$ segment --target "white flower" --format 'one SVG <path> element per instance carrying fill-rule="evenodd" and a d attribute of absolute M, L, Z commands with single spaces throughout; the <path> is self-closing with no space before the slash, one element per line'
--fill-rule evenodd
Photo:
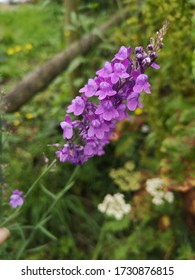
<path fill-rule="evenodd" d="M 113 195 L 113 196 L 109 194 L 105 196 L 105 197 L 102 203 L 98 205 L 98 209 L 99 211 L 108 215 L 114 216 L 117 220 L 122 219 L 124 215 L 129 213 L 131 209 L 131 208 L 130 204 L 126 204 L 124 199 L 124 195 L 120 193 L 117 193 Z"/>
<path fill-rule="evenodd" d="M 170 203 L 172 203 L 174 200 L 174 196 L 173 192 L 169 192 L 171 191 L 167 192 L 164 194 L 164 199 L 166 200 Z"/>
<path fill-rule="evenodd" d="M 145 124 L 143 126 L 142 124 L 141 131 L 143 133 L 148 133 L 150 130 L 149 126 Z"/>
<path fill-rule="evenodd" d="M 154 196 L 152 200 L 153 204 L 158 205 L 164 204 L 162 203 L 164 202 L 162 198 L 157 196 Z"/>
<path fill-rule="evenodd" d="M 147 192 L 154 198 L 152 200 L 153 204 L 158 205 L 160 205 L 164 203 L 164 201 L 166 201 L 170 203 L 172 203 L 174 199 L 174 195 L 173 193 L 169 191 L 170 192 L 165 192 L 163 188 L 164 183 L 162 179 L 160 178 L 151 178 L 153 179 L 148 179 L 146 182 L 146 188 Z"/>

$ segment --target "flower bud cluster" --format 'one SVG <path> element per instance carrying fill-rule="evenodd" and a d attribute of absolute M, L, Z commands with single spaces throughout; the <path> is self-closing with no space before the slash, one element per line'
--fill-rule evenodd
<path fill-rule="evenodd" d="M 124 195 L 120 193 L 117 193 L 113 195 L 113 196 L 109 194 L 106 195 L 102 203 L 98 205 L 98 209 L 99 211 L 108 215 L 113 216 L 118 220 L 122 219 L 124 215 L 125 215 L 129 213 L 131 209 L 131 205 L 130 204 L 126 204 L 124 199 Z"/>
<path fill-rule="evenodd" d="M 146 188 L 147 192 L 154 198 L 152 200 L 153 204 L 157 205 L 161 205 L 162 204 L 166 201 L 170 203 L 172 203 L 174 199 L 174 195 L 173 192 L 167 191 L 164 190 L 164 183 L 162 179 L 158 178 L 151 178 L 153 179 L 148 179 L 146 182 Z"/>
<path fill-rule="evenodd" d="M 157 57 L 151 50 L 147 54 L 141 46 L 135 48 L 135 56 L 133 60 L 130 56 L 133 49 L 122 46 L 112 60 L 105 62 L 104 67 L 96 72 L 96 76 L 92 79 L 89 79 L 87 84 L 79 91 L 82 95 L 76 97 L 68 107 L 66 113 L 65 119 L 60 124 L 63 131 L 63 137 L 67 143 L 55 154 L 61 162 L 69 161 L 78 165 L 82 164 L 95 155 L 99 156 L 104 154 L 104 146 L 109 143 L 112 134 L 118 121 L 128 117 L 128 111 L 134 111 L 137 107 L 141 108 L 143 107 L 140 101 L 140 95 L 143 90 L 147 94 L 151 93 L 147 75 L 143 73 L 148 67 L 159 68 L 154 62 Z M 153 48 L 148 46 L 149 49 Z"/>

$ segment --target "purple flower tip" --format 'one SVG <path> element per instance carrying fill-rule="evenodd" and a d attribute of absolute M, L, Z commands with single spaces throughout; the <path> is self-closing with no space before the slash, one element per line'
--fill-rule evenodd
<path fill-rule="evenodd" d="M 9 202 L 12 208 L 15 208 L 19 206 L 22 206 L 24 202 L 23 193 L 24 192 L 22 192 L 17 189 L 13 191 L 11 196 L 10 197 L 10 202 Z"/>

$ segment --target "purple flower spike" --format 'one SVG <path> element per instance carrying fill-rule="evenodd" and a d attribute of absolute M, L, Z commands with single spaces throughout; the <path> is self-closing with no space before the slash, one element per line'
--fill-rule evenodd
<path fill-rule="evenodd" d="M 115 130 L 117 122 L 125 118 L 129 119 L 131 117 L 128 114 L 129 110 L 134 111 L 137 107 L 141 108 L 143 107 L 139 100 L 142 90 L 146 93 L 150 93 L 150 85 L 148 82 L 148 76 L 144 74 L 147 68 L 152 67 L 158 69 L 158 65 L 154 63 L 158 56 L 152 45 L 146 50 L 141 46 L 135 48 L 135 59 L 130 58 L 131 48 L 121 46 L 118 52 L 114 57 L 111 62 L 105 62 L 104 67 L 97 71 L 96 75 L 93 79 L 89 79 L 87 84 L 78 91 L 83 94 L 76 97 L 68 107 L 66 117 L 60 124 L 63 131 L 63 137 L 67 143 L 57 151 L 56 155 L 61 162 L 71 162 L 77 165 L 81 165 L 93 156 L 100 156 L 105 153 L 104 148 L 110 142 L 110 138 Z M 69 116 L 69 113 L 72 113 L 80 118 Z"/>
<path fill-rule="evenodd" d="M 71 113 L 73 112 L 75 116 L 78 116 L 82 114 L 85 108 L 85 103 L 83 99 L 83 98 L 77 96 L 73 101 L 72 99 L 72 104 L 68 106 L 67 113 Z"/>
<path fill-rule="evenodd" d="M 97 90 L 97 85 L 95 81 L 93 80 L 95 79 L 89 79 L 88 82 L 88 84 L 87 84 L 82 88 L 78 91 L 82 93 L 84 92 L 86 97 L 89 97 L 94 96 Z"/>
<path fill-rule="evenodd" d="M 19 206 L 22 206 L 24 202 L 23 195 L 23 193 L 17 189 L 13 191 L 11 196 L 10 197 L 10 202 L 9 202 L 12 208 L 15 208 Z"/>
<path fill-rule="evenodd" d="M 135 86 L 133 87 L 133 91 L 137 93 L 139 93 L 143 90 L 147 93 L 149 93 L 147 94 L 151 93 L 149 88 L 150 86 L 151 85 L 147 82 L 148 80 L 148 76 L 144 74 L 142 74 L 138 76 L 136 80 Z"/>

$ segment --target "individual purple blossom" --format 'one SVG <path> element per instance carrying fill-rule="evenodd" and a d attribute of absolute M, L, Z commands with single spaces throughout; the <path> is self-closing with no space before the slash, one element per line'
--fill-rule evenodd
<path fill-rule="evenodd" d="M 127 48 L 123 46 L 121 46 L 118 53 L 116 54 L 114 58 L 115 58 L 122 61 L 128 58 L 131 52 L 131 48 Z"/>
<path fill-rule="evenodd" d="M 68 106 L 67 113 L 71 113 L 73 112 L 75 116 L 78 116 L 82 114 L 85 108 L 85 102 L 83 98 L 78 96 L 76 98 L 72 100 L 72 104 Z"/>
<path fill-rule="evenodd" d="M 119 113 L 117 111 L 114 107 L 111 100 L 104 100 L 99 106 L 95 112 L 95 114 L 100 115 L 102 115 L 103 119 L 107 121 L 109 121 L 115 118 L 119 117 Z"/>
<path fill-rule="evenodd" d="M 136 92 L 132 92 L 134 93 L 131 93 L 127 100 L 127 107 L 130 111 L 134 111 L 137 107 L 142 108 L 143 108 L 143 105 L 140 103 L 139 98 L 140 94 Z"/>
<path fill-rule="evenodd" d="M 144 74 L 140 74 L 136 79 L 135 84 L 133 88 L 133 91 L 137 93 L 140 93 L 143 89 L 146 93 L 150 94 L 148 93 L 151 93 L 150 88 L 149 90 L 150 84 L 146 81 L 148 81 L 148 76 Z"/>
<path fill-rule="evenodd" d="M 84 92 L 86 97 L 90 97 L 94 96 L 97 90 L 97 85 L 94 79 L 89 79 L 88 82 L 88 84 L 87 84 L 82 88 L 78 91 L 82 93 Z"/>
<path fill-rule="evenodd" d="M 110 75 L 113 71 L 112 68 L 112 64 L 109 62 L 105 62 L 104 67 L 96 72 L 97 75 L 102 77 L 105 78 L 110 77 Z"/>
<path fill-rule="evenodd" d="M 116 109 L 119 115 L 117 118 L 117 120 L 122 120 L 126 118 L 127 120 L 129 117 L 129 116 L 126 111 L 127 105 L 128 104 L 121 103 Z"/>
<path fill-rule="evenodd" d="M 15 208 L 19 206 L 22 206 L 24 202 L 23 193 L 24 192 L 22 192 L 17 189 L 15 189 L 12 193 L 12 195 L 10 197 L 10 202 L 9 202 L 12 208 Z"/>
<path fill-rule="evenodd" d="M 117 93 L 116 91 L 112 89 L 112 84 L 109 83 L 105 81 L 100 83 L 100 88 L 97 92 L 98 98 L 101 100 L 107 97 L 108 96 L 112 96 L 116 94 Z"/>
<path fill-rule="evenodd" d="M 104 133 L 109 130 L 108 126 L 104 123 L 106 122 L 102 122 L 98 119 L 95 119 L 91 121 L 91 124 L 88 130 L 88 136 L 91 137 L 95 136 L 99 139 L 103 139 L 104 137 Z"/>
<path fill-rule="evenodd" d="M 67 114 L 64 121 L 60 123 L 60 125 L 63 130 L 63 138 L 66 139 L 71 139 L 73 135 L 73 128 L 70 116 L 68 115 Z"/>
<path fill-rule="evenodd" d="M 114 66 L 114 72 L 110 75 L 111 79 L 111 82 L 114 84 L 118 82 L 119 78 L 128 78 L 129 76 L 129 75 L 126 71 L 126 70 L 125 66 L 121 63 L 115 63 Z"/>
<path fill-rule="evenodd" d="M 70 153 L 71 151 L 70 146 L 69 144 L 65 144 L 63 148 L 62 149 L 57 151 L 56 154 L 56 155 L 59 159 L 62 163 L 63 162 L 67 161 L 71 159 L 71 155 Z"/>

